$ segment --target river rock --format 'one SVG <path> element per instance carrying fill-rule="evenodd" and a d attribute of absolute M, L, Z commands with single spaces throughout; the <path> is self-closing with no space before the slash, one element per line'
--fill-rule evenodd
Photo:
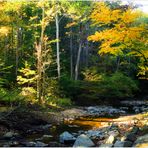
<path fill-rule="evenodd" d="M 40 128 L 44 130 L 45 130 L 49 129 L 52 125 L 53 124 L 48 124 L 44 125 L 41 125 Z"/>
<path fill-rule="evenodd" d="M 122 146 L 127 147 L 131 147 L 133 143 L 134 142 L 128 141 L 124 141 L 124 145 Z"/>
<path fill-rule="evenodd" d="M 113 144 L 102 144 L 98 147 L 106 148 L 110 148 L 113 147 Z"/>
<path fill-rule="evenodd" d="M 111 106 L 92 106 L 85 108 L 86 109 L 88 114 L 90 115 L 101 116 L 108 115 L 113 116 L 115 114 L 123 114 L 127 113 L 123 110 L 114 108 Z"/>
<path fill-rule="evenodd" d="M 91 147 L 95 145 L 93 142 L 87 135 L 81 134 L 82 135 L 78 136 L 73 146 L 74 147 Z"/>
<path fill-rule="evenodd" d="M 24 145 L 27 147 L 32 147 L 36 146 L 36 142 L 23 142 L 23 146 Z"/>
<path fill-rule="evenodd" d="M 97 130 L 88 130 L 86 133 L 87 136 L 90 137 L 98 137 L 102 136 L 102 132 Z"/>
<path fill-rule="evenodd" d="M 50 135 L 44 135 L 41 137 L 46 138 L 52 138 L 54 136 Z"/>
<path fill-rule="evenodd" d="M 13 137 L 18 135 L 18 133 L 15 133 L 11 131 L 6 133 L 5 133 L 3 137 L 7 139 L 11 139 Z"/>
<path fill-rule="evenodd" d="M 124 145 L 124 141 L 119 141 L 117 140 L 114 145 L 114 147 L 123 147 Z"/>
<path fill-rule="evenodd" d="M 115 140 L 115 136 L 114 135 L 110 135 L 106 141 L 106 144 L 113 144 Z"/>
<path fill-rule="evenodd" d="M 133 143 L 130 141 L 121 141 L 117 140 L 114 145 L 114 147 L 131 147 Z"/>
<path fill-rule="evenodd" d="M 37 141 L 35 145 L 35 147 L 45 147 L 49 145 L 39 141 Z"/>
<path fill-rule="evenodd" d="M 132 128 L 132 133 L 135 134 L 137 134 L 139 130 L 139 128 L 135 126 Z"/>
<path fill-rule="evenodd" d="M 136 141 L 135 141 L 133 146 L 136 147 L 148 147 L 148 134 L 138 137 Z"/>
<path fill-rule="evenodd" d="M 126 140 L 131 141 L 132 141 L 132 142 L 136 140 L 136 136 L 135 133 L 128 133 L 126 136 Z"/>
<path fill-rule="evenodd" d="M 76 139 L 73 135 L 66 131 L 64 132 L 60 135 L 60 142 L 63 143 L 73 143 Z"/>
<path fill-rule="evenodd" d="M 119 131 L 117 130 L 113 130 L 115 131 L 110 131 L 109 130 L 108 135 L 114 135 L 112 136 L 117 137 L 119 135 Z"/>

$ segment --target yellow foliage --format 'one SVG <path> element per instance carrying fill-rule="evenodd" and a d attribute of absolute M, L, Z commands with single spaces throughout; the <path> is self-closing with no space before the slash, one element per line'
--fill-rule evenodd
<path fill-rule="evenodd" d="M 8 27 L 0 27 L 0 36 L 5 36 L 3 35 L 7 36 L 10 31 L 10 28 Z"/>
<path fill-rule="evenodd" d="M 78 23 L 75 22 L 71 22 L 73 23 L 68 23 L 65 27 L 65 28 L 69 28 L 76 25 Z"/>

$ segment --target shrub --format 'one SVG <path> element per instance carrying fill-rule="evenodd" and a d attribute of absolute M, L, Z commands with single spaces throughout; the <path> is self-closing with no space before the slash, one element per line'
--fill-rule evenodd
<path fill-rule="evenodd" d="M 72 105 L 73 104 L 71 100 L 72 99 L 66 98 L 57 98 L 47 97 L 46 100 L 47 102 L 46 103 L 52 106 L 61 107 L 67 107 Z"/>
<path fill-rule="evenodd" d="M 72 100 L 79 103 L 80 104 L 84 104 L 86 105 L 96 103 L 96 104 L 101 102 L 99 101 L 105 98 L 108 99 L 117 98 L 115 99 L 120 99 L 128 97 L 133 97 L 134 92 L 138 90 L 137 82 L 130 77 L 127 76 L 119 72 L 116 72 L 111 75 L 101 74 L 98 73 L 94 74 L 90 73 L 94 76 L 93 77 L 89 76 L 86 77 L 88 78 L 82 81 L 74 81 L 66 79 L 61 80 L 61 85 L 62 85 L 61 89 L 62 89 L 66 96 L 72 98 Z"/>

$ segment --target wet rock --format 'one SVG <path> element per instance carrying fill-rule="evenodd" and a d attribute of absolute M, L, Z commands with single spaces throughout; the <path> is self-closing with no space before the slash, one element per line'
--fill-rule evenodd
<path fill-rule="evenodd" d="M 113 144 L 115 140 L 115 136 L 114 135 L 110 135 L 106 141 L 105 143 L 108 144 Z"/>
<path fill-rule="evenodd" d="M 136 141 L 135 141 L 133 146 L 136 147 L 143 147 L 141 146 L 146 147 L 148 147 L 148 134 L 138 137 Z"/>
<path fill-rule="evenodd" d="M 115 131 L 110 131 L 109 130 L 108 135 L 114 135 L 112 136 L 117 137 L 119 135 L 119 131 L 117 130 L 113 130 Z"/>
<path fill-rule="evenodd" d="M 82 134 L 83 135 L 78 136 L 73 146 L 74 147 L 91 147 L 95 145 L 91 139 L 86 135 Z"/>
<path fill-rule="evenodd" d="M 74 120 L 74 119 L 79 117 L 87 115 L 86 114 L 86 113 L 83 109 L 73 108 L 72 109 L 68 109 L 64 111 L 61 112 L 62 115 L 65 120 Z"/>
<path fill-rule="evenodd" d="M 114 145 L 114 147 L 123 147 L 124 145 L 124 141 L 119 141 L 117 140 Z"/>
<path fill-rule="evenodd" d="M 140 113 L 141 111 L 139 107 L 135 106 L 134 105 L 133 109 L 135 113 Z"/>
<path fill-rule="evenodd" d="M 37 141 L 35 145 L 35 147 L 44 147 L 49 145 L 39 141 Z"/>
<path fill-rule="evenodd" d="M 33 147 L 37 144 L 34 142 L 23 142 L 23 146 L 24 145 L 27 147 Z"/>
<path fill-rule="evenodd" d="M 134 134 L 137 134 L 139 130 L 139 128 L 135 126 L 134 126 L 132 130 L 133 135 Z"/>
<path fill-rule="evenodd" d="M 77 125 L 67 125 L 70 127 L 80 127 Z"/>
<path fill-rule="evenodd" d="M 113 144 L 102 144 L 98 147 L 109 148 L 113 147 Z"/>
<path fill-rule="evenodd" d="M 79 135 L 85 133 L 83 130 L 79 130 L 78 133 Z"/>
<path fill-rule="evenodd" d="M 11 141 L 11 143 L 9 143 L 9 145 L 15 147 L 19 145 L 19 142 L 17 141 Z"/>
<path fill-rule="evenodd" d="M 76 139 L 73 135 L 66 131 L 64 132 L 60 135 L 60 142 L 63 143 L 74 143 L 74 142 Z"/>
<path fill-rule="evenodd" d="M 102 132 L 97 130 L 89 130 L 86 132 L 84 133 L 89 137 L 98 137 L 102 136 Z"/>
<path fill-rule="evenodd" d="M 136 140 L 136 135 L 133 133 L 128 133 L 126 136 L 126 140 L 131 141 L 132 141 L 132 142 Z"/>
<path fill-rule="evenodd" d="M 128 110 L 130 108 L 128 107 L 120 107 L 121 110 Z"/>
<path fill-rule="evenodd" d="M 52 138 L 54 136 L 50 135 L 43 135 L 43 138 Z"/>
<path fill-rule="evenodd" d="M 51 135 L 44 135 L 40 138 L 37 138 L 36 141 L 44 141 L 42 142 L 48 141 L 54 136 Z"/>
<path fill-rule="evenodd" d="M 144 105 L 148 104 L 148 102 L 140 100 L 124 100 L 126 101 L 121 101 L 120 103 L 125 105 L 128 106 L 135 106 Z"/>
<path fill-rule="evenodd" d="M 130 141 L 116 141 L 114 145 L 114 147 L 131 147 L 133 143 Z"/>
<path fill-rule="evenodd" d="M 133 143 L 134 142 L 128 141 L 124 141 L 124 145 L 122 146 L 127 147 L 131 147 Z"/>
<path fill-rule="evenodd" d="M 110 131 L 117 130 L 118 130 L 118 125 L 117 125 L 113 123 L 112 123 L 110 127 L 109 128 Z"/>
<path fill-rule="evenodd" d="M 55 141 L 51 141 L 53 142 L 49 142 L 48 146 L 51 147 L 65 147 L 65 145 L 57 142 Z"/>
<path fill-rule="evenodd" d="M 6 135 L 5 133 L 3 137 L 6 139 L 11 139 L 13 137 L 18 135 L 18 133 L 15 133 L 11 131 L 9 132 L 6 133 Z"/>
<path fill-rule="evenodd" d="M 123 114 L 127 113 L 123 110 L 114 108 L 111 106 L 92 106 L 85 108 L 86 109 L 88 114 L 91 115 L 101 116 L 108 115 L 113 116 L 115 114 Z"/>
<path fill-rule="evenodd" d="M 49 129 L 52 125 L 53 124 L 48 124 L 44 125 L 41 125 L 40 128 L 44 130 L 45 130 Z"/>

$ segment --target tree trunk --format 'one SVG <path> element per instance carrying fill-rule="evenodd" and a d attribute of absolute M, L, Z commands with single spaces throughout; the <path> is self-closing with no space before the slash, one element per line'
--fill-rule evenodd
<path fill-rule="evenodd" d="M 71 79 L 73 79 L 73 46 L 72 35 L 72 31 L 71 29 L 70 40 L 70 67 Z"/>
<path fill-rule="evenodd" d="M 44 23 L 42 23 L 41 28 L 41 35 L 39 45 L 37 45 L 37 75 L 38 73 L 37 82 L 37 98 L 41 104 L 42 103 L 43 103 L 42 88 L 42 81 L 43 67 L 42 54 L 43 50 L 42 52 L 43 48 L 42 50 L 43 46 L 43 44 L 44 40 L 43 42 L 45 28 Z M 42 9 L 42 21 L 43 21 L 45 16 L 44 7 Z"/>
<path fill-rule="evenodd" d="M 15 63 L 16 61 L 15 74 L 17 79 L 18 70 L 19 56 L 19 50 L 21 46 L 21 30 L 20 26 L 17 30 L 17 43 L 16 52 L 16 56 L 15 61 L 16 59 Z"/>
<path fill-rule="evenodd" d="M 75 69 L 75 80 L 78 80 L 78 75 L 79 69 L 80 57 L 82 49 L 82 44 L 80 40 L 79 47 L 77 57 L 77 59 Z"/>
<path fill-rule="evenodd" d="M 60 80 L 60 57 L 59 44 L 59 25 L 58 12 L 56 15 L 56 35 L 57 43 L 56 41 L 57 51 L 57 69 L 58 77 Z"/>

